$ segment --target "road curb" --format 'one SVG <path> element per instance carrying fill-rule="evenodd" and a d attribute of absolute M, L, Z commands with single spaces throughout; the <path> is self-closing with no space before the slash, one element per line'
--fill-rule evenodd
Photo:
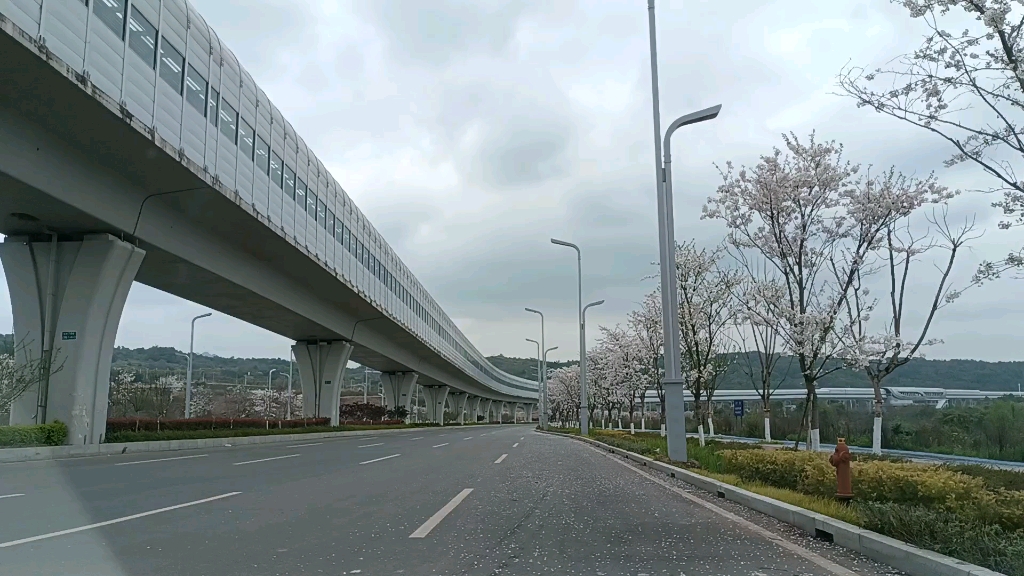
<path fill-rule="evenodd" d="M 91 445 L 12 448 L 0 449 L 0 463 L 8 463 L 66 458 L 86 457 L 127 453 L 136 453 L 170 451 L 217 447 L 300 441 L 351 436 L 360 436 L 388 434 L 418 430 L 419 428 L 388 429 L 286 434 L 158 441 L 151 441 L 95 444 Z"/>
<path fill-rule="evenodd" d="M 539 433 L 561 436 L 585 442 L 681 480 L 725 499 L 730 500 L 796 527 L 816 537 L 829 538 L 836 544 L 903 571 L 913 576 L 1004 576 L 997 572 L 903 542 L 839 520 L 727 484 L 702 475 L 588 438 L 556 432 L 538 430 Z"/>

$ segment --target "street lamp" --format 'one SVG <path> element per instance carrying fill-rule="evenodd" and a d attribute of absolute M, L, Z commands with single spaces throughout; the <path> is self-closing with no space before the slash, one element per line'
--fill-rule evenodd
<path fill-rule="evenodd" d="M 187 365 L 187 372 L 191 372 L 191 357 L 187 354 L 175 351 L 175 354 L 182 357 L 186 359 Z M 190 401 L 190 396 L 186 388 L 186 398 L 185 413 L 189 415 L 190 409 L 189 405 Z"/>
<path fill-rule="evenodd" d="M 267 419 L 269 419 L 271 403 L 271 397 L 272 391 L 271 386 L 273 373 L 278 370 L 276 368 L 272 368 L 269 372 L 268 376 L 267 395 L 267 405 L 266 407 Z"/>
<path fill-rule="evenodd" d="M 665 375 L 663 382 L 666 406 L 666 429 L 669 459 L 684 462 L 688 460 L 686 442 L 685 419 L 685 386 L 681 376 L 677 285 L 675 263 L 674 219 L 671 186 L 670 163 L 670 138 L 673 132 L 683 126 L 713 119 L 718 115 L 722 105 L 716 106 L 683 116 L 672 123 L 664 137 L 664 166 L 662 162 L 662 138 L 660 124 L 660 107 L 658 83 L 654 0 L 648 0 L 650 49 L 654 129 L 659 232 Z"/>
<path fill-rule="evenodd" d="M 291 420 L 291 410 L 292 388 L 292 374 L 290 373 L 286 375 L 288 379 L 287 397 L 286 408 L 286 420 Z"/>
<path fill-rule="evenodd" d="M 212 313 L 204 313 L 193 318 L 191 323 L 190 346 L 189 351 L 186 384 L 185 413 L 185 419 L 191 418 L 191 395 L 192 373 L 192 365 L 194 342 L 195 322 L 199 319 L 212 316 Z"/>
<path fill-rule="evenodd" d="M 551 243 L 572 248 L 577 252 L 578 272 L 578 303 L 579 313 L 580 347 L 581 402 L 580 415 L 580 433 L 585 436 L 589 433 L 586 405 L 585 377 L 586 355 L 586 347 L 583 323 L 582 284 L 581 251 L 577 245 L 564 241 L 552 238 Z"/>
<path fill-rule="evenodd" d="M 581 385 L 581 434 L 585 434 L 582 429 L 584 414 L 589 419 L 589 412 L 588 393 L 586 379 L 586 374 L 583 363 L 581 363 L 580 379 Z M 601 305 L 606 301 L 600 300 L 588 304 L 584 307 L 581 313 L 581 333 L 585 339 L 585 315 L 588 308 Z"/>
<path fill-rule="evenodd" d="M 544 314 L 538 310 L 530 308 L 525 308 L 526 311 L 538 314 L 541 320 L 541 337 L 538 349 L 538 357 L 540 360 L 540 371 L 538 379 L 539 383 L 539 389 L 540 411 L 539 417 L 541 428 L 547 430 L 547 408 L 548 404 L 547 389 L 547 382 L 546 361 L 542 352 L 544 348 L 545 333 L 544 324 Z"/>
<path fill-rule="evenodd" d="M 529 338 L 525 338 L 526 341 L 536 344 L 537 350 L 537 368 L 538 394 L 539 404 L 543 407 L 543 395 L 542 372 L 542 354 L 541 343 L 536 340 Z"/>

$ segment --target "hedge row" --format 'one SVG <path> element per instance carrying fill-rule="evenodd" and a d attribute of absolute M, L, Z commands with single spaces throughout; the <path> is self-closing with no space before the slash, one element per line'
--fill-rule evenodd
<path fill-rule="evenodd" d="M 1003 488 L 987 489 L 983 479 L 940 466 L 880 461 L 855 462 L 851 465 L 853 492 L 857 501 L 878 502 L 922 506 L 928 509 L 953 513 L 965 519 L 1000 526 L 1009 530 L 1024 530 L 1024 491 L 1008 490 Z M 824 454 L 786 450 L 764 451 L 722 451 L 725 471 L 737 475 L 744 480 L 793 490 L 807 494 L 828 497 L 834 495 L 836 488 L 835 471 Z"/>
<path fill-rule="evenodd" d="M 40 425 L 28 425 L 0 426 L 0 447 L 53 446 L 59 446 L 64 444 L 68 435 L 68 428 L 63 422 L 55 421 L 51 423 Z"/>
<path fill-rule="evenodd" d="M 268 420 L 263 418 L 223 418 L 209 417 L 207 418 L 172 419 L 146 418 L 111 418 L 107 420 L 106 431 L 108 435 L 115 432 L 128 431 L 138 432 L 143 431 L 175 431 L 198 430 L 268 428 Z M 291 420 L 277 419 L 269 420 L 269 427 L 283 429 L 314 427 L 329 425 L 329 418 L 308 418 Z"/>
<path fill-rule="evenodd" d="M 394 424 L 366 424 L 342 425 L 337 427 L 321 426 L 298 429 L 275 428 L 267 429 L 253 428 L 241 429 L 186 430 L 138 431 L 121 431 L 108 434 L 104 439 L 105 443 L 202 439 L 209 438 L 224 438 L 303 433 L 333 432 L 359 430 L 389 429 L 411 427 L 416 425 L 407 425 L 400 423 Z"/>

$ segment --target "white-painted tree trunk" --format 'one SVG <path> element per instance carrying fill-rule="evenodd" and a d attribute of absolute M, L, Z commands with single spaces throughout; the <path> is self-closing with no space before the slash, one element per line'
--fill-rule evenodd
<path fill-rule="evenodd" d="M 874 418 L 872 440 L 872 453 L 878 455 L 882 454 L 881 444 L 882 428 L 882 416 L 877 416 Z"/>
<path fill-rule="evenodd" d="M 633 422 L 630 422 L 630 433 L 631 435 L 635 434 L 635 427 Z"/>
<path fill-rule="evenodd" d="M 646 431 L 645 421 L 645 417 L 642 416 L 641 421 L 641 431 Z"/>
<path fill-rule="evenodd" d="M 764 419 L 764 437 L 766 441 L 771 442 L 771 434 L 770 417 L 766 415 Z"/>
<path fill-rule="evenodd" d="M 665 424 L 662 424 L 660 429 L 660 433 L 661 437 L 665 437 L 666 435 L 666 428 Z"/>
<path fill-rule="evenodd" d="M 713 420 L 711 416 L 709 416 L 708 419 L 708 436 L 711 437 L 715 436 L 714 426 L 713 424 Z"/>
<path fill-rule="evenodd" d="M 702 423 L 698 425 L 698 433 L 699 443 L 701 447 L 705 446 L 705 440 L 704 427 Z"/>
<path fill-rule="evenodd" d="M 812 451 L 820 451 L 820 430 L 816 428 L 810 431 L 810 446 Z"/>
<path fill-rule="evenodd" d="M 621 419 L 620 417 L 618 420 L 618 429 L 621 430 L 623 429 Z M 631 425 L 632 427 L 632 424 Z"/>

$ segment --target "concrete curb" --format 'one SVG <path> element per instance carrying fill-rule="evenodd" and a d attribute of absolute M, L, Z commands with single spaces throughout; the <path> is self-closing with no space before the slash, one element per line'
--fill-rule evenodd
<path fill-rule="evenodd" d="M 129 453 L 137 453 L 184 450 L 204 448 L 302 441 L 329 438 L 375 435 L 414 431 L 421 428 L 399 428 L 395 429 L 363 430 L 332 432 L 306 433 L 197 439 L 94 444 L 90 445 L 13 448 L 0 449 L 0 463 L 6 463 L 121 454 L 124 449 Z"/>
<path fill-rule="evenodd" d="M 903 571 L 913 576 L 1005 576 L 1000 573 L 906 543 L 829 517 L 712 479 L 669 464 L 664 463 L 588 438 L 556 432 L 537 430 L 542 433 L 566 437 L 585 442 L 681 480 L 718 496 L 763 513 L 818 537 L 829 538 L 836 544 Z"/>

